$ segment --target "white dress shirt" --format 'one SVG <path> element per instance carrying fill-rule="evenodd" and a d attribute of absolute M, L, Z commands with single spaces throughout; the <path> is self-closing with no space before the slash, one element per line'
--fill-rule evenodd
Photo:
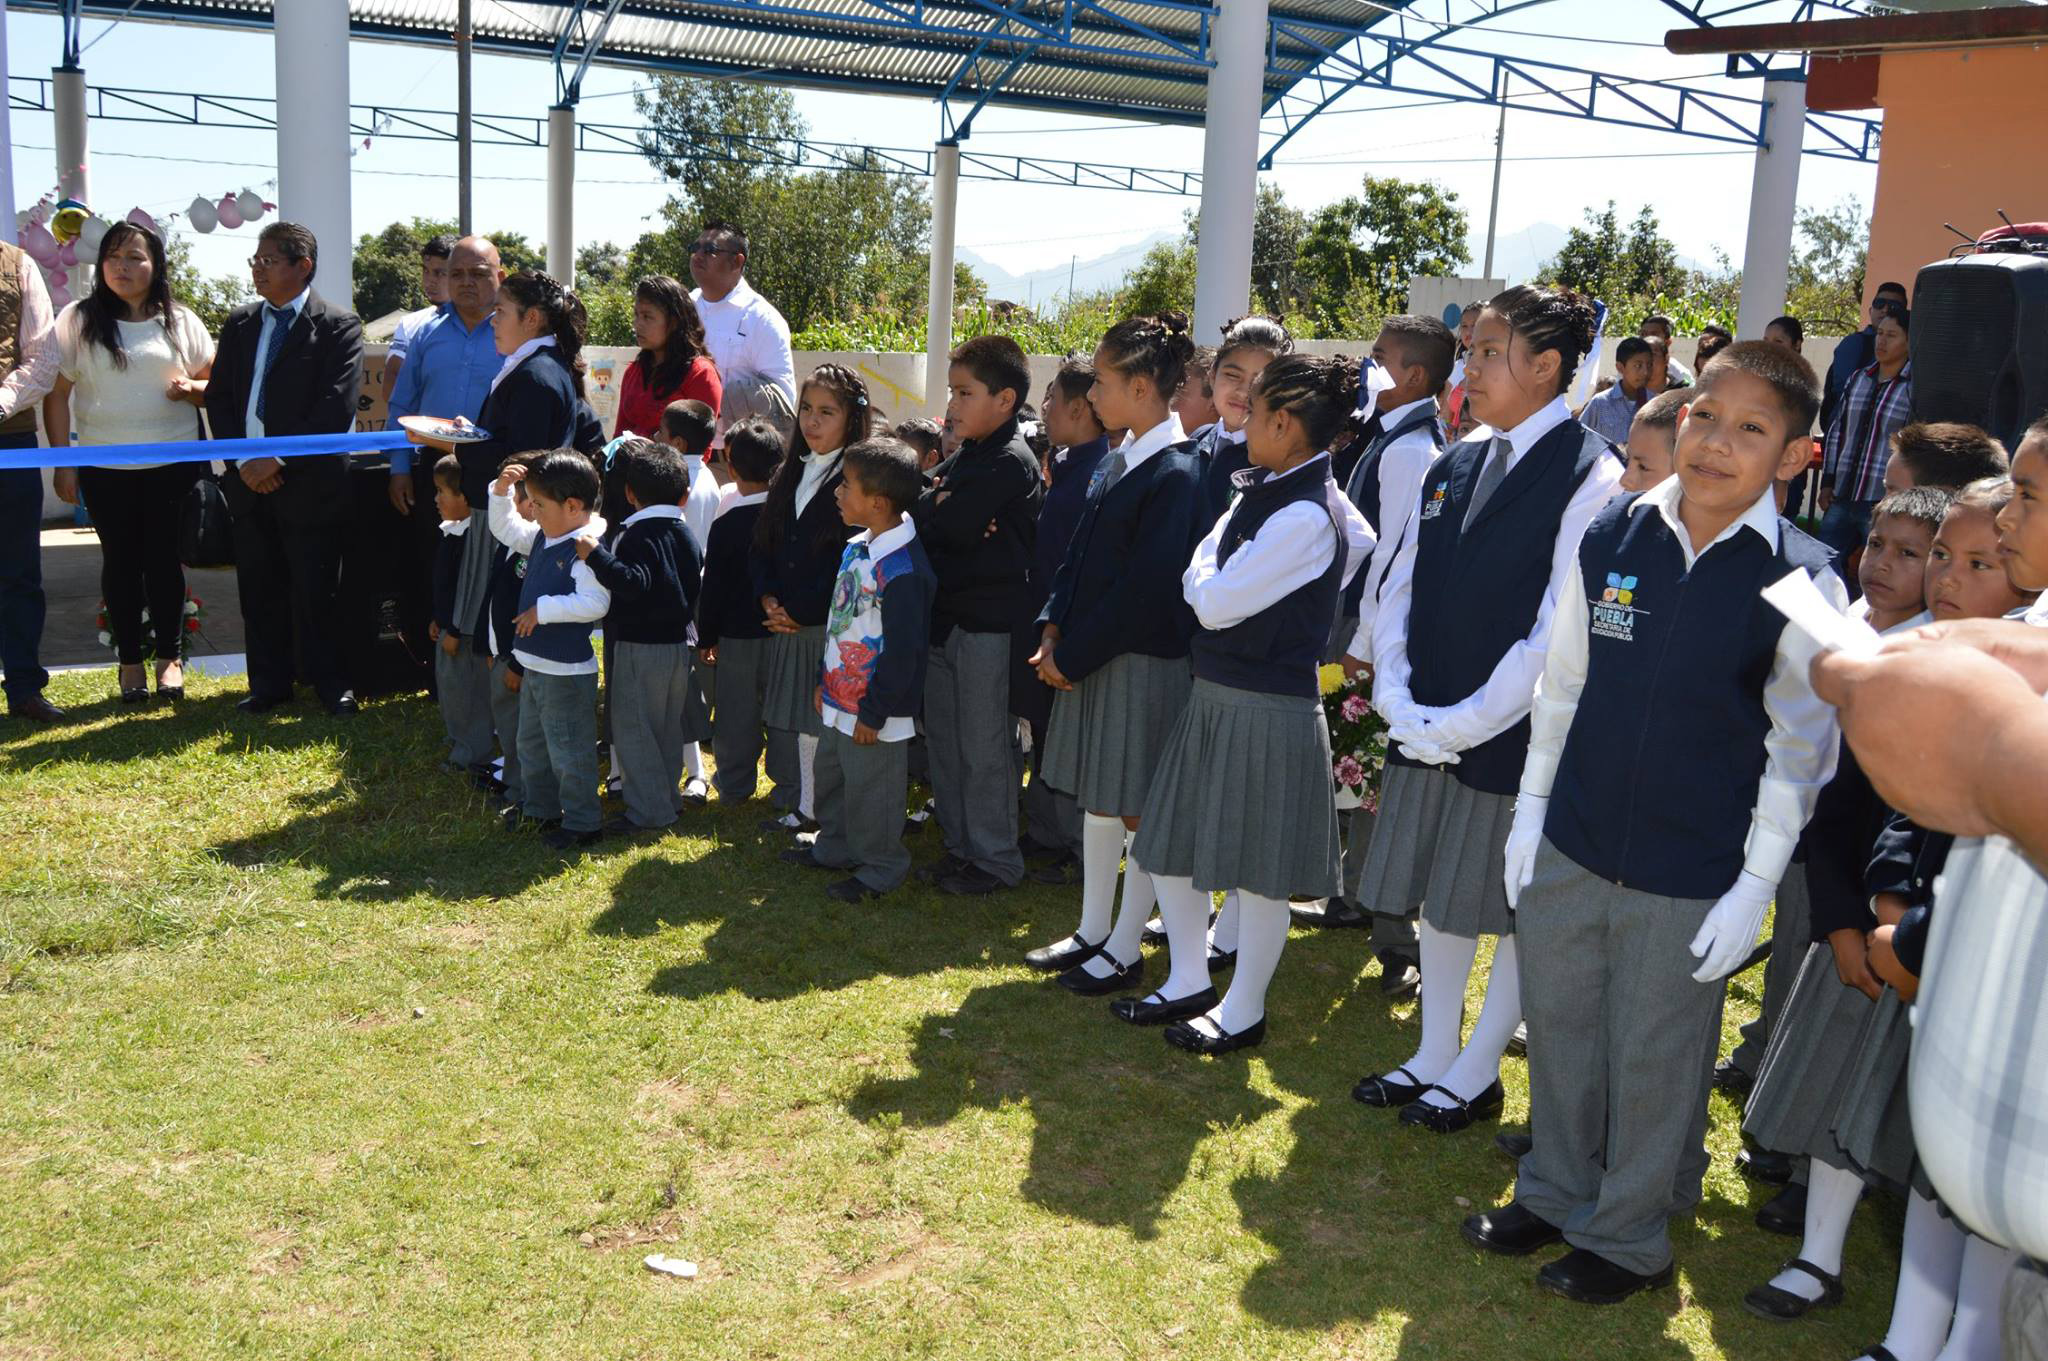
<path fill-rule="evenodd" d="M 1808 672 L 1818 648 L 1806 634 L 1787 625 L 1782 628 L 1761 701 L 1772 725 L 1765 737 L 1766 761 L 1746 843 L 1744 870 L 1774 885 L 1781 881 L 1820 791 L 1834 775 L 1837 764 L 1839 729 L 1834 709 L 1813 693 Z M 1562 578 L 1553 577 L 1550 594 L 1556 599 L 1554 630 L 1532 710 L 1532 736 L 1519 788 L 1523 794 L 1547 799 L 1586 678 L 1590 643 L 1590 614 L 1576 549 Z M 1631 514 L 1660 513 L 1679 543 L 1688 572 L 1701 553 L 1745 531 L 1760 535 L 1775 553 L 1780 543 L 1780 521 L 1770 489 L 1703 549 L 1695 550 L 1677 512 L 1683 487 L 1675 476 L 1636 497 Z M 1823 594 L 1838 611 L 1848 606 L 1846 588 L 1834 571 L 1823 571 L 1813 578 Z"/>
<path fill-rule="evenodd" d="M 269 347 L 283 345 L 285 336 L 272 334 L 277 324 L 271 312 L 272 305 L 266 300 L 258 299 L 260 327 L 253 359 L 254 365 L 245 415 L 245 429 L 248 438 L 260 438 L 267 432 L 256 411 L 265 385 L 266 359 L 271 359 Z M 282 309 L 290 313 L 285 329 L 295 324 L 311 294 L 310 288 L 305 288 L 288 303 L 281 305 Z"/>
<path fill-rule="evenodd" d="M 1124 441 L 1112 454 L 1121 453 L 1125 462 L 1121 476 L 1126 476 L 1155 454 L 1184 440 L 1186 436 L 1177 413 L 1170 412 L 1166 419 L 1140 435 L 1136 431 L 1128 432 Z"/>
<path fill-rule="evenodd" d="M 0 421 L 8 420 L 30 409 L 52 390 L 60 368 L 60 353 L 54 327 L 53 310 L 40 267 L 23 250 L 16 275 L 22 308 L 17 331 L 17 365 L 0 379 Z"/>
<path fill-rule="evenodd" d="M 1558 584 L 1576 552 L 1587 523 L 1617 490 L 1624 468 L 1610 456 L 1597 459 L 1562 514 L 1553 550 L 1551 578 L 1529 634 L 1508 649 L 1479 690 L 1455 704 L 1437 707 L 1416 706 L 1410 695 L 1411 672 L 1406 647 L 1417 546 L 1415 534 L 1407 536 L 1388 571 L 1372 634 L 1375 709 L 1388 714 L 1403 706 L 1426 726 L 1426 739 L 1447 753 L 1470 749 L 1506 731 L 1526 716 L 1543 665 L 1557 603 Z M 1561 395 L 1503 435 L 1510 445 L 1506 473 L 1511 473 L 1524 454 L 1552 430 L 1571 420 L 1569 405 Z M 1485 441 L 1502 434 L 1480 425 L 1467 439 Z"/>
<path fill-rule="evenodd" d="M 803 456 L 800 478 L 794 494 L 793 516 L 800 517 L 818 491 L 840 465 L 842 451 L 836 449 L 823 453 L 812 453 Z"/>
<path fill-rule="evenodd" d="M 1367 572 L 1357 628 L 1345 651 L 1363 661 L 1373 658 L 1373 632 L 1379 612 L 1379 595 L 1407 532 L 1418 513 L 1424 476 L 1440 453 L 1427 425 L 1408 432 L 1384 447 L 1378 472 L 1380 517 L 1376 543 Z M 1432 396 L 1381 413 L 1382 428 L 1391 429 L 1419 409 L 1436 406 Z"/>
<path fill-rule="evenodd" d="M 744 506 L 764 504 L 767 495 L 766 491 L 753 493 L 738 493 L 735 488 L 730 494 L 723 497 L 716 514 L 721 516 L 728 511 Z"/>
<path fill-rule="evenodd" d="M 1183 578 L 1184 596 L 1204 628 L 1216 631 L 1236 626 L 1322 576 L 1331 564 L 1336 548 L 1335 528 L 1325 507 L 1315 500 L 1292 503 L 1271 515 L 1253 536 L 1219 567 L 1219 547 L 1233 512 L 1226 511 L 1198 545 Z M 1348 582 L 1372 552 L 1375 540 L 1371 527 L 1346 498 L 1346 564 L 1341 585 Z M 1275 481 L 1299 475 L 1320 478 L 1329 472 L 1329 455 L 1324 453 L 1269 480 Z"/>
<path fill-rule="evenodd" d="M 593 514 L 586 524 L 566 534 L 543 539 L 538 524 L 521 517 L 511 494 L 493 490 L 490 495 L 488 513 L 491 533 L 515 553 L 530 554 L 582 536 L 601 541 L 607 527 L 603 516 Z M 596 622 L 607 614 L 610 597 L 608 589 L 594 576 L 587 563 L 579 559 L 571 563 L 572 592 L 538 597 L 534 606 L 537 624 Z M 521 649 L 514 643 L 513 655 L 527 671 L 552 675 L 595 674 L 600 668 L 595 654 L 587 662 L 564 664 Z M 638 513 L 639 517 L 663 510 L 680 516 L 680 508 L 656 507 Z"/>
<path fill-rule="evenodd" d="M 491 381 L 489 391 L 493 393 L 499 385 L 531 355 L 544 348 L 557 347 L 555 336 L 543 334 L 525 342 L 505 357 L 498 372 Z"/>
<path fill-rule="evenodd" d="M 709 529 L 721 507 L 721 491 L 716 477 L 706 468 L 701 455 L 685 455 L 683 461 L 689 481 L 689 488 L 682 506 L 682 517 L 695 540 L 701 556 L 707 550 Z"/>
<path fill-rule="evenodd" d="M 794 406 L 797 396 L 789 327 L 779 311 L 753 290 L 743 276 L 721 300 L 705 300 L 701 288 L 693 290 L 691 295 L 704 326 L 706 349 L 727 384 L 742 374 L 758 375 L 779 385 Z"/>

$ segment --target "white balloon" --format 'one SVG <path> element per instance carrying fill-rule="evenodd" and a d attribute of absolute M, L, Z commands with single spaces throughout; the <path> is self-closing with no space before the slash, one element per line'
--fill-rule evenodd
<path fill-rule="evenodd" d="M 85 253 L 96 254 L 110 224 L 97 216 L 89 217 L 82 225 L 78 239 L 80 245 Z"/>
<path fill-rule="evenodd" d="M 186 214 L 188 221 L 194 230 L 203 234 L 211 233 L 218 224 L 217 214 L 213 203 L 203 196 L 197 196 L 188 206 Z"/>
<path fill-rule="evenodd" d="M 262 197 L 246 187 L 236 197 L 236 201 L 245 222 L 252 223 L 259 221 L 263 217 L 266 207 Z"/>

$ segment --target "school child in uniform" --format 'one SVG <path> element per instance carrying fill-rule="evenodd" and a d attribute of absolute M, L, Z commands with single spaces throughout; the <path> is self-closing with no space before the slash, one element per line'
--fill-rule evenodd
<path fill-rule="evenodd" d="M 1196 440 L 1196 449 L 1203 462 L 1206 523 L 1210 524 L 1225 511 L 1233 493 L 1235 475 L 1251 466 L 1245 446 L 1245 428 L 1250 412 L 1250 388 L 1258 373 L 1274 359 L 1293 353 L 1293 339 L 1276 318 L 1249 314 L 1225 325 L 1210 370 L 1217 418 Z M 1184 427 L 1194 437 L 1194 427 Z"/>
<path fill-rule="evenodd" d="M 602 538 L 606 522 L 588 508 L 601 496 L 599 472 L 587 456 L 567 448 L 541 452 L 531 465 L 509 464 L 492 485 L 489 513 L 490 530 L 508 549 L 528 556 L 513 627 L 515 654 L 526 672 L 520 689 L 519 749 L 526 821 L 544 827 L 546 844 L 559 852 L 593 844 L 602 837 L 596 760 L 598 661 L 590 641 L 591 625 L 605 616 L 611 595 L 575 550 L 579 537 Z M 534 507 L 533 520 L 518 515 L 510 495 L 511 484 L 524 480 Z"/>
<path fill-rule="evenodd" d="M 979 896 L 1017 885 L 1026 870 L 1018 842 L 1018 799 L 1008 695 L 1012 636 L 1030 608 L 1029 574 L 1044 487 L 1037 460 L 1019 430 L 1018 411 L 1027 401 L 1030 375 L 1023 349 L 1005 336 L 983 336 L 968 340 L 950 355 L 948 421 L 960 440 L 957 452 L 932 470 L 932 486 L 915 504 L 917 535 L 939 579 L 930 633 L 932 652 L 923 698 L 930 777 L 945 854 L 927 873 L 943 894 Z"/>
<path fill-rule="evenodd" d="M 716 681 L 713 720 L 714 781 L 721 802 L 750 800 L 757 790 L 764 740 L 763 708 L 769 660 L 774 646 L 753 587 L 749 558 L 769 485 L 782 458 L 784 438 L 769 422 L 755 417 L 725 431 L 726 459 L 734 474 L 736 491 L 713 521 L 707 539 L 701 604 L 696 618 L 699 656 Z M 797 800 L 795 735 L 767 729 L 768 765 L 776 807 L 793 808 Z"/>
<path fill-rule="evenodd" d="M 702 577 L 702 555 L 696 538 L 684 522 L 682 503 L 689 489 L 682 457 L 667 445 L 629 435 L 614 456 L 628 513 L 610 548 L 586 538 L 576 539 L 576 554 L 611 596 L 605 626 L 611 657 L 611 722 L 613 739 L 626 754 L 623 779 L 624 812 L 606 824 L 605 831 L 619 835 L 670 828 L 680 812 L 687 706 L 693 669 L 689 637 Z"/>
<path fill-rule="evenodd" d="M 1218 351 L 1206 346 L 1198 346 L 1188 364 L 1182 385 L 1171 405 L 1185 432 L 1195 438 L 1220 418 L 1212 382 L 1213 368 Z"/>
<path fill-rule="evenodd" d="M 660 441 L 680 454 L 688 488 L 681 501 L 683 523 L 695 539 L 700 559 L 708 549 L 709 531 L 727 496 L 706 464 L 717 436 L 717 416 L 710 406 L 692 398 L 671 403 L 663 412 Z M 687 805 L 702 807 L 709 796 L 700 745 L 711 737 L 710 708 L 704 691 L 705 679 L 695 657 L 696 624 L 690 628 L 693 656 L 684 715 L 683 756 L 687 776 L 681 796 Z"/>
<path fill-rule="evenodd" d="M 1133 863 L 1124 876 L 1122 909 L 1112 928 L 1112 910 L 1127 834 L 1136 830 L 1160 754 L 1193 685 L 1187 648 L 1195 625 L 1178 581 L 1202 529 L 1202 466 L 1169 406 L 1194 348 L 1185 315 L 1169 312 L 1130 317 L 1110 328 L 1092 356 L 1096 379 L 1091 398 L 1103 426 L 1131 431 L 1098 467 L 1070 547 L 1040 618 L 1040 644 L 1030 662 L 1054 693 L 1043 772 L 1049 784 L 1074 795 L 1084 813 L 1081 921 L 1074 933 L 1024 956 L 1030 967 L 1058 972 L 1061 985 L 1090 996 L 1135 985 L 1141 977 L 1140 937 L 1153 903 L 1151 880 Z"/>
<path fill-rule="evenodd" d="M 1195 680 L 1190 698 L 1162 752 L 1129 857 L 1151 874 L 1169 939 L 1170 973 L 1164 985 L 1145 999 L 1117 998 L 1112 1013 L 1134 1024 L 1168 1023 L 1165 1040 L 1192 1053 L 1218 1054 L 1259 1044 L 1266 1034 L 1265 995 L 1287 938 L 1289 895 L 1324 897 L 1337 891 L 1340 871 L 1330 742 L 1315 673 L 1343 585 L 1373 549 L 1372 530 L 1331 476 L 1328 446 L 1343 430 L 1358 397 L 1356 361 L 1290 356 L 1267 365 L 1254 382 L 1248 446 L 1256 470 L 1240 476 L 1234 506 L 1199 543 L 1183 577 L 1183 593 L 1201 625 L 1191 644 Z M 1210 893 L 1234 890 L 1240 903 L 1237 957 L 1229 991 L 1219 1003 L 1210 979 L 1206 929 Z"/>
<path fill-rule="evenodd" d="M 1619 491 L 1631 493 L 1646 491 L 1673 474 L 1678 422 L 1687 400 L 1687 389 L 1672 389 L 1651 398 L 1637 410 L 1630 425 L 1625 455 L 1626 467 L 1619 485 Z"/>
<path fill-rule="evenodd" d="M 868 435 L 871 413 L 867 388 L 858 375 L 840 365 L 826 364 L 814 369 L 800 390 L 797 425 L 763 502 L 750 558 L 755 596 L 774 645 L 767 663 L 764 721 L 769 729 L 794 735 L 798 755 L 799 797 L 795 810 L 761 824 L 763 831 L 807 832 L 816 830 L 813 797 L 814 761 L 822 725 L 814 702 L 826 620 L 841 553 L 850 532 L 837 512 L 836 496 L 843 450 Z"/>
<path fill-rule="evenodd" d="M 1676 474 L 1648 493 L 1617 498 L 1594 517 L 1557 581 L 1556 609 L 1504 864 L 1528 1014 L 1533 1148 L 1521 1159 L 1514 1203 L 1465 1220 L 1465 1237 L 1491 1252 L 1520 1256 L 1563 1240 L 1571 1251 L 1537 1273 L 1542 1288 L 1584 1303 L 1613 1303 L 1674 1278 L 1667 1225 L 1688 1164 L 1702 1160 L 1707 1100 L 1727 976 L 1746 958 L 1820 789 L 1834 773 L 1838 729 L 1807 681 L 1814 645 L 1759 597 L 1764 585 L 1800 570 L 1840 609 L 1848 600 L 1826 549 L 1777 515 L 1774 485 L 1807 463 L 1820 382 L 1801 358 L 1761 340 L 1729 346 L 1698 379 L 1679 433 Z"/>
<path fill-rule="evenodd" d="M 848 904 L 882 896 L 902 884 L 912 865 L 902 839 L 908 772 L 907 754 L 933 652 L 928 643 L 938 582 L 909 511 L 925 488 L 914 451 L 900 441 L 884 438 L 857 442 L 845 450 L 836 501 L 847 524 L 860 529 L 846 545 L 835 584 L 815 700 L 824 723 L 816 767 L 819 833 L 812 845 L 782 851 L 782 860 L 808 868 L 852 870 L 851 876 L 828 887 L 827 894 Z"/>
<path fill-rule="evenodd" d="M 1434 318 L 1405 315 L 1387 319 L 1373 345 L 1371 360 L 1388 385 L 1372 395 L 1373 410 L 1364 432 L 1363 448 L 1346 484 L 1346 494 L 1379 536 L 1368 566 L 1346 587 L 1327 656 L 1336 655 L 1351 675 L 1368 669 L 1383 583 L 1404 537 L 1412 531 L 1424 475 L 1446 446 L 1435 399 L 1448 380 L 1457 341 L 1448 328 Z M 1410 995 L 1419 987 L 1419 956 L 1414 915 L 1421 901 L 1365 903 L 1339 894 L 1323 908 L 1294 907 L 1293 919 L 1302 925 L 1370 928 L 1372 951 L 1382 967 L 1381 993 L 1392 998 Z M 1362 895 L 1361 880 L 1376 818 L 1363 807 L 1351 811 L 1345 839 L 1344 888 Z"/>
<path fill-rule="evenodd" d="M 1054 789 L 1042 776 L 1054 692 L 1040 680 L 1028 661 L 1039 645 L 1038 613 L 1043 610 L 1083 512 L 1094 473 L 1109 451 L 1109 441 L 1089 399 L 1096 372 L 1087 358 L 1071 357 L 1062 362 L 1043 396 L 1043 421 L 1054 448 L 1046 460 L 1047 486 L 1040 508 L 1029 582 L 1032 609 L 1012 639 L 1016 668 L 1011 687 L 1011 705 L 1029 737 L 1029 777 L 1022 794 L 1024 833 L 1019 843 L 1027 862 L 1040 862 L 1029 873 L 1035 881 L 1060 884 L 1076 882 L 1080 873 L 1081 811 L 1070 793 Z"/>
<path fill-rule="evenodd" d="M 483 634 L 488 646 L 490 711 L 503 761 L 493 789 L 505 805 L 504 816 L 507 826 L 518 826 L 523 818 L 524 788 L 518 755 L 520 694 L 525 671 L 515 654 L 516 633 L 514 625 L 529 555 L 513 551 L 491 534 L 494 550 L 488 562 L 485 593 L 482 598 Z M 514 482 L 511 491 L 517 516 L 530 523 L 534 519 L 534 505 L 522 480 Z M 507 464 L 520 462 L 521 454 L 508 456 Z"/>
<path fill-rule="evenodd" d="M 487 771 L 492 751 L 488 659 L 480 650 L 472 621 L 458 618 L 455 607 L 459 577 L 466 549 L 465 537 L 472 527 L 471 508 L 461 489 L 462 472 L 460 460 L 446 453 L 435 462 L 432 474 L 440 523 L 432 571 L 432 617 L 428 635 L 437 645 L 435 657 L 436 698 L 450 745 L 448 768 L 468 774 Z"/>
<path fill-rule="evenodd" d="M 1414 521 L 1385 576 L 1374 626 L 1375 706 L 1390 724 L 1390 750 L 1381 801 L 1361 880 L 1360 900 L 1400 910 L 1419 900 L 1422 1037 L 1415 1055 L 1389 1072 L 1361 1080 L 1352 1095 L 1366 1105 L 1399 1109 L 1401 1121 L 1448 1134 L 1498 1114 L 1503 1102 L 1498 1066 L 1522 1013 L 1511 915 L 1497 879 L 1529 728 L 1528 713 L 1563 575 L 1584 526 L 1612 494 L 1622 470 L 1603 439 L 1573 422 L 1564 395 L 1595 334 L 1591 303 L 1569 290 L 1518 286 L 1495 297 L 1478 316 L 1465 374 L 1466 401 L 1479 429 L 1432 464 L 1424 478 Z M 1482 933 L 1499 936 L 1486 1000 L 1469 1042 L 1458 1049 L 1465 992 Z"/>
<path fill-rule="evenodd" d="M 1890 439 L 1890 453 L 1885 466 L 1884 488 L 1888 493 L 1914 486 L 1929 486 L 1953 490 L 1983 478 L 2006 477 L 2011 463 L 2005 448 L 1998 440 L 1977 426 L 1956 422 L 1912 422 L 1896 431 Z"/>
<path fill-rule="evenodd" d="M 940 422 L 927 417 L 917 417 L 900 422 L 893 428 L 895 437 L 911 447 L 918 457 L 920 473 L 927 473 L 943 461 L 944 430 Z"/>

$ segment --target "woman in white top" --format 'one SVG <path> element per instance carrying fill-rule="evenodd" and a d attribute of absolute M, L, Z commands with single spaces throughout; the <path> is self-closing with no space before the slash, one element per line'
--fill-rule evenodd
<path fill-rule="evenodd" d="M 173 300 L 163 242 L 151 231 L 123 221 L 110 228 L 101 242 L 93 291 L 61 312 L 56 320 L 61 374 L 44 403 L 44 423 L 51 447 L 100 445 L 189 441 L 201 434 L 197 411 L 214 356 L 213 340 L 195 314 Z M 146 703 L 144 648 L 153 645 L 158 696 L 176 700 L 184 695 L 180 651 L 186 588 L 177 542 L 180 506 L 205 465 L 197 461 L 56 469 L 53 478 L 58 496 L 74 505 L 82 495 L 99 537 L 103 556 L 102 595 L 120 661 L 119 680 L 122 703 Z"/>

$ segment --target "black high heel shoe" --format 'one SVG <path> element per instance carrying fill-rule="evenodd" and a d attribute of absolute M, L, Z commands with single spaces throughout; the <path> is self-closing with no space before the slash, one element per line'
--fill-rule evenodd
<path fill-rule="evenodd" d="M 182 662 L 180 668 L 181 681 L 174 685 L 163 685 L 161 670 L 158 674 L 156 694 L 159 699 L 174 701 L 183 700 L 186 693 L 182 678 Z"/>
<path fill-rule="evenodd" d="M 117 669 L 117 685 L 119 693 L 119 702 L 123 705 L 147 704 L 149 697 L 149 692 L 146 682 L 146 669 L 144 673 L 145 683 L 137 686 L 131 687 L 122 682 L 120 673 L 128 668 L 124 666 Z M 136 670 L 145 670 L 139 664 Z"/>

